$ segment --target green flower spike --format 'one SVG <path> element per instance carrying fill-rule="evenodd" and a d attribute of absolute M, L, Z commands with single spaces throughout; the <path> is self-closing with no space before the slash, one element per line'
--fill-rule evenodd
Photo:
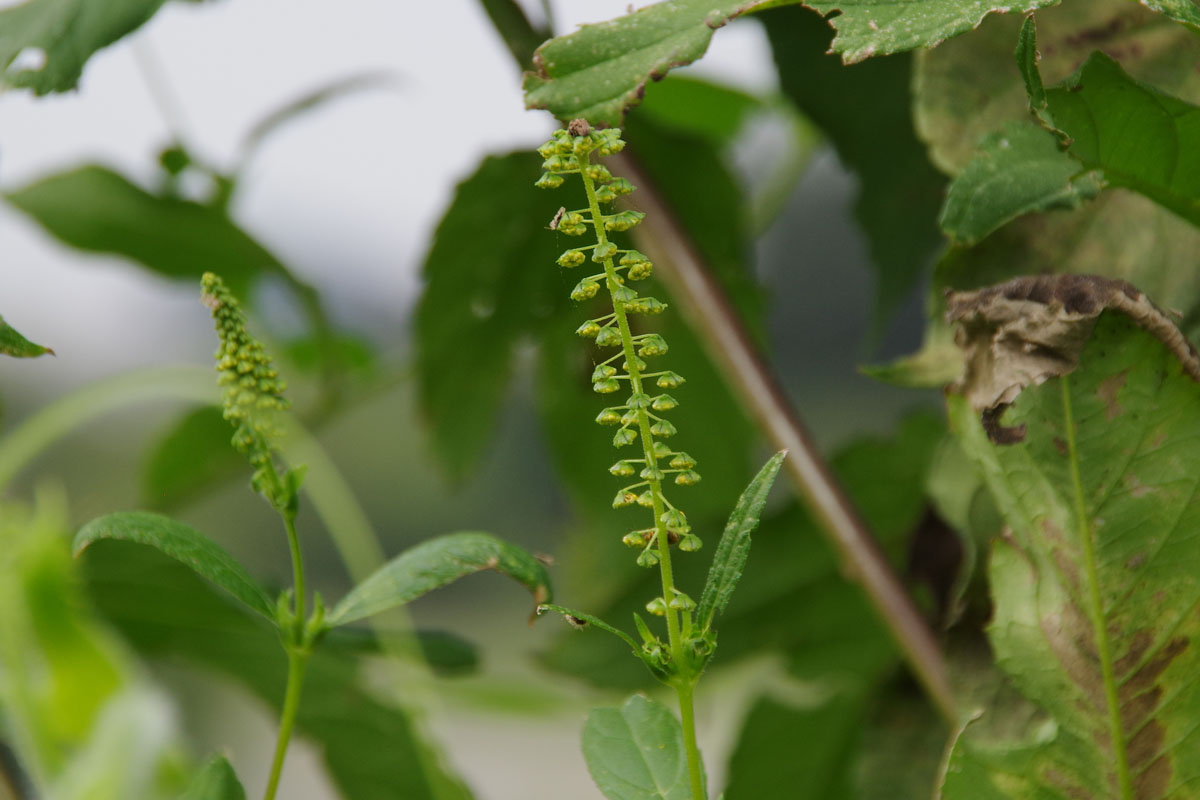
<path fill-rule="evenodd" d="M 236 428 L 231 444 L 245 456 L 253 468 L 252 487 L 282 512 L 294 503 L 299 474 L 279 472 L 272 453 L 283 433 L 277 416 L 291 405 L 282 393 L 286 387 L 261 343 L 249 335 L 245 317 L 236 299 L 218 276 L 210 272 L 202 277 L 202 301 L 212 314 L 220 344 L 214 355 L 222 389 L 223 416 Z"/>

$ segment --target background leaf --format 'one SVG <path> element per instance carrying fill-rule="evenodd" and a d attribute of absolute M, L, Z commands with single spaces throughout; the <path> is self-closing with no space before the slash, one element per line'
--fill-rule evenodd
<path fill-rule="evenodd" d="M 89 593 L 98 608 L 140 652 L 149 657 L 181 659 L 237 680 L 278 713 L 283 701 L 287 668 L 286 657 L 273 628 L 225 600 L 187 568 L 152 549 L 116 541 L 106 547 L 89 549 L 83 560 Z M 417 800 L 469 800 L 470 792 L 443 767 L 439 757 L 407 713 L 393 703 L 382 701 L 362 685 L 358 661 L 329 648 L 318 648 L 313 654 L 305 677 L 304 694 L 297 720 L 298 734 L 315 742 L 330 775 L 343 797 L 355 800 L 391 800 L 401 797 Z"/>
<path fill-rule="evenodd" d="M 180 800 L 245 800 L 245 792 L 232 767 L 224 756 L 215 755 L 199 769 Z"/>
<path fill-rule="evenodd" d="M 1186 24 L 1194 28 L 1200 28 L 1200 9 L 1190 0 L 1147 0 L 1144 4 L 1146 7 L 1164 14 L 1179 22 Z"/>
<path fill-rule="evenodd" d="M 841 54 L 846 63 L 853 63 L 878 55 L 885 55 L 921 47 L 932 48 L 949 38 L 977 27 L 986 15 L 993 13 L 1022 12 L 1056 4 L 1059 0 L 1023 0 L 1015 5 L 992 0 L 808 0 L 804 4 L 827 16 L 840 11 L 830 20 L 837 33 L 832 45 L 832 51 Z"/>
<path fill-rule="evenodd" d="M 527 108 L 543 108 L 562 121 L 583 117 L 595 126 L 620 126 L 626 110 L 639 102 L 646 81 L 662 78 L 672 68 L 689 64 L 704 55 L 715 29 L 722 27 L 731 19 L 764 4 L 768 0 L 727 0 L 715 3 L 698 0 L 678 0 L 653 4 L 606 23 L 582 26 L 576 32 L 547 41 L 534 54 L 534 72 L 527 73 L 523 84 Z"/>
<path fill-rule="evenodd" d="M 1193 499 L 1197 474 L 1187 466 L 1191 442 L 1200 432 L 1200 388 L 1160 342 L 1123 315 L 1107 312 L 1100 317 L 1073 373 L 1024 390 L 999 421 L 1002 426 L 1024 425 L 1024 441 L 1006 446 L 992 444 L 967 404 L 957 396 L 950 397 L 951 418 L 966 452 L 978 464 L 1012 534 L 996 543 L 989 567 L 995 610 L 989 633 L 998 663 L 1021 691 L 1049 714 L 1052 721 L 1011 732 L 1009 745 L 993 747 L 1006 769 L 968 786 L 948 772 L 943 797 L 1006 797 L 1039 789 L 1041 797 L 1066 797 L 1084 792 L 1099 796 L 1187 797 L 1200 774 L 1200 732 L 1194 726 L 1194 705 L 1198 701 L 1195 605 L 1200 601 L 1200 588 L 1188 576 L 1200 556 L 1197 541 L 1190 533 L 1200 521 Z M 1133 789 L 1119 790 L 1121 764 L 1127 765 Z M 960 764 L 967 742 L 960 738 L 950 765 Z"/>
<path fill-rule="evenodd" d="M 97 51 L 113 43 L 142 25 L 164 4 L 165 0 L 111 0 L 102 4 L 79 0 L 27 0 L 27 2 L 0 11 L 0 69 L 7 69 L 20 54 L 30 48 L 36 48 L 44 53 L 44 64 L 37 68 L 28 68 L 5 72 L 5 82 L 13 86 L 32 89 L 38 95 L 54 92 L 64 92 L 74 88 L 88 59 Z"/>
<path fill-rule="evenodd" d="M 95 519 L 85 525 L 75 536 L 73 550 L 77 558 L 85 549 L 105 540 L 125 541 L 152 547 L 194 571 L 198 575 L 219 587 L 268 620 L 275 620 L 274 605 L 267 593 L 231 555 L 210 539 L 191 528 L 168 517 L 148 512 L 119 512 Z"/>
<path fill-rule="evenodd" d="M 245 297 L 252 281 L 266 273 L 286 274 L 286 270 L 274 256 L 240 228 L 222 210 L 186 200 L 149 193 L 112 170 L 96 165 L 88 165 L 59 173 L 5 194 L 7 201 L 42 225 L 50 234 L 71 247 L 90 252 L 122 256 L 136 262 L 165 277 L 199 280 L 202 274 L 218 265 L 223 279 L 238 296 Z"/>
<path fill-rule="evenodd" d="M 10 326 L 0 316 L 0 353 L 13 357 L 21 358 L 36 357 L 49 353 L 53 356 L 54 350 L 27 340 L 21 333 Z"/>
<path fill-rule="evenodd" d="M 596 708 L 589 713 L 583 732 L 583 751 L 593 780 L 608 800 L 687 800 L 691 797 L 682 729 L 678 721 L 665 706 L 639 695 L 631 696 L 620 708 Z"/>
<path fill-rule="evenodd" d="M 232 427 L 224 418 L 222 410 L 216 406 L 203 406 L 187 413 L 148 451 L 143 477 L 143 495 L 145 504 L 154 508 L 167 508 L 186 501 L 217 480 L 245 470 L 245 462 L 231 445 Z"/>
<path fill-rule="evenodd" d="M 327 615 L 327 624 L 340 625 L 370 616 L 406 603 L 466 575 L 485 570 L 495 570 L 512 578 L 523 585 L 533 594 L 535 606 L 549 600 L 551 596 L 548 574 L 543 564 L 524 550 L 485 533 L 463 532 L 440 536 L 424 542 L 398 555 L 352 589 Z"/>

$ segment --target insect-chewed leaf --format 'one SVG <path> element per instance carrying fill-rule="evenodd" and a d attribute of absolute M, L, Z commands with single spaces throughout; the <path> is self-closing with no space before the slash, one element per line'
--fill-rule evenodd
<path fill-rule="evenodd" d="M 752 480 L 739 499 L 729 519 L 714 556 L 712 566 L 696 612 L 699 626 L 703 631 L 710 627 L 716 615 L 726 607 L 741 576 L 751 545 L 751 533 L 757 526 L 764 505 L 787 451 L 781 451 L 773 456 Z"/>
<path fill-rule="evenodd" d="M 230 554 L 214 542 L 188 526 L 162 515 L 146 512 L 121 512 L 100 517 L 86 524 L 76 535 L 73 548 L 76 557 L 95 543 L 105 540 L 127 541 L 150 546 L 188 567 L 197 574 L 224 590 L 256 612 L 273 621 L 275 617 L 274 606 L 267 593 Z"/>
<path fill-rule="evenodd" d="M 583 732 L 583 752 L 594 782 L 608 800 L 690 800 L 690 791 L 681 725 L 664 705 L 635 694 L 619 708 L 596 708 L 589 713 Z"/>
<path fill-rule="evenodd" d="M 197 771 L 184 794 L 180 798 L 180 800 L 245 800 L 245 792 L 233 768 L 223 755 L 215 755 Z"/>
<path fill-rule="evenodd" d="M 462 532 L 441 536 L 416 546 L 394 558 L 353 589 L 328 615 L 327 622 L 334 626 L 349 623 L 406 603 L 466 575 L 485 570 L 495 570 L 512 578 L 526 587 L 539 605 L 550 599 L 551 591 L 547 571 L 540 561 L 524 550 L 486 533 L 476 532 Z"/>
<path fill-rule="evenodd" d="M 1009 530 L 994 546 L 988 568 L 995 610 L 988 634 L 999 665 L 1044 714 L 1026 725 L 1006 725 L 1000 737 L 981 724 L 968 725 L 952 747 L 940 792 L 945 799 L 1115 797 L 1151 800 L 1194 797 L 1200 777 L 1200 680 L 1200 584 L 1195 577 L 1200 566 L 1199 466 L 1194 445 L 1200 434 L 1200 393 L 1193 351 L 1175 348 L 1152 319 L 1121 312 L 1124 300 L 1092 319 L 1071 321 L 1086 293 L 1059 301 L 1037 295 L 1024 299 L 1031 335 L 1037 334 L 1035 314 L 1059 308 L 1060 326 L 1074 325 L 1078 346 L 1056 348 L 1074 356 L 1062 369 L 1039 372 L 1036 380 L 1015 383 L 980 420 L 967 396 L 949 396 L 950 418 L 966 454 L 977 463 Z M 995 348 L 992 372 L 1008 370 L 1029 348 Z M 994 708 L 984 718 L 1002 717 L 1007 709 Z M 986 365 L 979 360 L 974 366 L 977 379 Z M 975 298 L 986 304 L 986 289 Z"/>

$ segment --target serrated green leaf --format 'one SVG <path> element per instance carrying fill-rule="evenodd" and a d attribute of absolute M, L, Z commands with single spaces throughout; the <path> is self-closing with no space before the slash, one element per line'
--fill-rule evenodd
<path fill-rule="evenodd" d="M 568 193 L 540 190 L 532 186 L 540 171 L 538 155 L 527 151 L 486 158 L 475 173 L 459 185 L 450 206 L 437 228 L 422 270 L 427 282 L 415 314 L 417 365 L 422 409 L 431 424 L 434 447 L 453 478 L 461 478 L 477 463 L 491 437 L 507 386 L 515 347 L 522 338 L 541 329 L 567 300 L 555 259 L 564 247 L 560 236 L 545 229 Z"/>
<path fill-rule="evenodd" d="M 76 557 L 98 542 L 112 540 L 132 542 L 152 547 L 186 566 L 200 576 L 227 592 L 246 606 L 269 620 L 275 620 L 274 605 L 267 593 L 230 554 L 214 542 L 188 526 L 162 515 L 146 512 L 120 512 L 94 519 L 81 528 L 74 538 L 73 551 Z"/>
<path fill-rule="evenodd" d="M 1046 114 L 1070 140 L 1069 153 L 1090 169 L 1102 169 L 1109 184 L 1127 187 L 1148 197 L 1192 223 L 1200 227 L 1200 108 L 1136 82 L 1112 58 L 1097 50 L 1065 84 L 1046 91 Z"/>
<path fill-rule="evenodd" d="M 33 49 L 40 51 L 43 62 L 39 66 L 5 72 L 4 82 L 12 86 L 32 89 L 37 95 L 74 89 L 88 59 L 97 51 L 113 43 L 142 25 L 164 4 L 165 0 L 114 0 L 101 4 L 80 0 L 29 0 L 22 4 L 0 11 L 0 69 L 6 70 L 21 53 Z"/>
<path fill-rule="evenodd" d="M 222 210 L 181 199 L 151 194 L 110 169 L 95 165 L 87 165 L 42 179 L 5 195 L 9 203 L 35 220 L 52 235 L 69 246 L 88 252 L 118 255 L 141 264 L 164 277 L 198 279 L 217 264 L 225 281 L 236 294 L 245 297 L 250 282 L 265 273 L 285 273 L 284 267 L 272 254 L 235 224 Z"/>
<path fill-rule="evenodd" d="M 956 243 L 968 245 L 973 244 L 1017 217 L 1032 212 L 1063 208 L 1076 208 L 1096 195 L 1103 186 L 1097 173 L 1088 171 L 1059 148 L 1057 140 L 1052 134 L 1030 123 L 1010 123 L 1001 130 L 984 138 L 974 158 L 950 185 L 940 220 L 941 228 Z"/>
<path fill-rule="evenodd" d="M 285 695 L 287 660 L 274 627 L 223 598 L 191 570 L 155 550 L 121 541 L 93 551 L 82 563 L 89 591 L 97 607 L 143 656 L 183 660 L 232 677 L 278 714 Z M 310 659 L 297 718 L 297 733 L 314 743 L 340 796 L 362 800 L 468 800 L 472 794 L 447 771 L 437 753 L 405 710 L 385 701 L 362 684 L 360 661 L 318 646 Z"/>
<path fill-rule="evenodd" d="M 620 126 L 626 110 L 639 102 L 646 82 L 663 77 L 670 69 L 692 63 L 703 55 L 715 30 L 733 18 L 767 3 L 761 0 L 719 0 L 715 3 L 702 0 L 672 0 L 647 6 L 632 13 L 604 23 L 583 26 L 577 31 L 545 42 L 534 54 L 534 71 L 526 74 L 523 86 L 527 108 L 545 108 L 561 120 L 583 118 L 597 126 Z"/>
<path fill-rule="evenodd" d="M 717 615 L 725 610 L 741 577 L 751 546 L 751 534 L 758 525 L 761 513 L 787 451 L 781 451 L 768 460 L 740 496 L 731 514 L 714 555 L 709 574 L 695 616 L 699 628 L 705 632 L 711 627 Z"/>
<path fill-rule="evenodd" d="M 687 800 L 691 798 L 682 729 L 678 721 L 665 706 L 639 695 L 631 696 L 620 708 L 596 708 L 589 713 L 583 732 L 583 753 L 593 780 L 608 800 Z"/>
<path fill-rule="evenodd" d="M 760 15 L 771 43 L 783 93 L 794 102 L 799 110 L 826 134 L 844 166 L 856 174 L 860 187 L 853 211 L 867 238 L 876 277 L 876 322 L 893 312 L 923 277 L 943 240 L 935 220 L 944 195 L 945 180 L 930 163 L 925 144 L 915 134 L 912 111 L 913 56 L 904 54 L 846 67 L 839 58 L 828 53 L 832 32 L 820 15 L 802 8 L 784 8 Z"/>
<path fill-rule="evenodd" d="M 831 0 L 804 0 L 806 5 L 826 15 L 838 12 L 830 21 L 837 33 L 832 45 L 833 51 L 841 54 L 846 63 L 854 63 L 875 56 L 891 54 L 918 48 L 933 48 L 945 40 L 979 26 L 985 16 L 994 13 L 1025 12 L 1058 4 L 1059 0 L 1022 0 L 1016 4 L 994 0 Z"/>
<path fill-rule="evenodd" d="M 1200 541 L 1191 534 L 1200 523 L 1200 508 L 1193 502 L 1199 479 L 1189 464 L 1192 443 L 1200 433 L 1200 388 L 1164 344 L 1126 316 L 1109 311 L 1100 316 L 1071 374 L 1023 389 L 995 424 L 1023 432 L 1017 444 L 994 445 L 963 397 L 949 397 L 951 420 L 967 454 L 977 463 L 1010 531 L 993 549 L 989 568 L 995 611 L 988 633 L 999 665 L 1050 718 L 1009 733 L 1007 742 L 991 742 L 985 760 L 965 756 L 966 737 L 957 742 L 941 793 L 944 798 L 1072 797 L 1191 798 L 1200 775 L 1200 732 L 1194 724 L 1200 662 L 1200 623 L 1194 612 L 1200 600 L 1200 585 L 1191 578 L 1200 557 Z"/>
<path fill-rule="evenodd" d="M 13 357 L 20 358 L 37 357 L 46 354 L 54 355 L 54 350 L 32 342 L 25 338 L 21 333 L 10 326 L 0 316 L 0 353 Z"/>
<path fill-rule="evenodd" d="M 232 429 L 218 406 L 205 406 L 185 413 L 149 451 L 143 473 L 143 498 L 148 507 L 162 509 L 183 502 L 214 482 L 244 469 L 244 459 L 231 447 Z"/>
<path fill-rule="evenodd" d="M 198 770 L 184 793 L 178 800 L 245 800 L 245 792 L 233 768 L 223 755 L 215 755 Z"/>
<path fill-rule="evenodd" d="M 1010 122 L 1028 118 L 1029 97 L 1019 69 L 1014 68 L 1014 48 L 1023 24 L 1019 14 L 992 17 L 974 33 L 947 41 L 933 50 L 918 52 L 915 62 L 913 115 L 921 138 L 927 143 L 933 163 L 947 173 L 956 174 L 972 159 L 980 139 Z M 1037 11 L 1039 72 L 1046 85 L 1052 85 L 1069 77 L 1095 48 L 1111 53 L 1134 78 L 1193 103 L 1200 102 L 1200 73 L 1195 68 L 1200 58 L 1200 36 L 1128 0 L 1087 0 Z M 1033 54 L 1028 46 L 1024 53 L 1026 64 Z"/>
<path fill-rule="evenodd" d="M 526 587 L 534 597 L 535 605 L 539 605 L 550 599 L 551 593 L 548 574 L 543 564 L 524 550 L 485 533 L 461 532 L 437 537 L 414 547 L 397 556 L 359 584 L 336 605 L 326 618 L 329 625 L 334 626 L 355 621 L 403 604 L 467 575 L 486 570 L 495 570 L 512 578 Z"/>

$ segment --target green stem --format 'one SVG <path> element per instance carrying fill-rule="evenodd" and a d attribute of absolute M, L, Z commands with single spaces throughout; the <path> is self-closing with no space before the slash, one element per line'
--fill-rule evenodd
<path fill-rule="evenodd" d="M 1078 530 L 1087 578 L 1093 633 L 1099 657 L 1109 715 L 1110 735 L 1122 800 L 1132 800 L 1134 796 L 1124 733 L 1120 712 L 1120 703 L 1115 677 L 1111 646 L 1103 615 L 1103 601 L 1101 595 L 1091 526 L 1088 521 L 1077 452 L 1068 376 L 1064 375 L 1060 380 L 1069 461 L 1073 485 L 1074 504 Z"/>
<path fill-rule="evenodd" d="M 305 576 L 302 555 L 294 522 L 294 513 L 289 512 L 282 514 L 287 535 L 291 557 L 293 572 L 295 631 L 296 640 L 301 642 L 306 619 L 306 593 Z"/>
<path fill-rule="evenodd" d="M 298 710 L 304 674 L 311 652 L 306 648 L 288 647 L 288 674 L 284 705 L 282 710 L 277 741 L 267 787 L 264 796 L 264 800 L 274 800 L 277 791 L 288 746 Z"/>
<path fill-rule="evenodd" d="M 679 698 L 682 724 L 684 732 L 693 800 L 706 800 L 692 710 L 692 695 L 697 676 L 692 674 L 690 661 L 685 658 L 678 611 L 671 607 L 675 592 L 668 531 L 662 519 L 665 509 L 661 481 L 656 477 L 657 463 L 649 414 L 645 408 L 637 408 L 636 413 L 645 466 L 649 469 L 647 483 L 651 493 L 658 554 L 669 646 L 676 673 L 675 687 Z M 613 313 L 622 341 L 622 348 L 632 393 L 642 395 L 642 377 L 624 302 L 612 297 Z M 596 196 L 594 183 L 586 173 L 590 160 L 587 153 L 581 153 L 578 157 L 582 179 L 599 248 L 604 248 L 608 241 L 604 224 L 605 218 Z M 611 297 L 622 284 L 611 257 L 603 261 L 607 287 Z"/>

